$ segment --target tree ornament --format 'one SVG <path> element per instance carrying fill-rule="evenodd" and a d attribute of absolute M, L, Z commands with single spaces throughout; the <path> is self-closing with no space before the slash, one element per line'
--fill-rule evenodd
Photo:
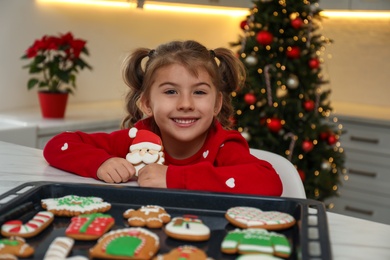
<path fill-rule="evenodd" d="M 318 58 L 313 58 L 309 60 L 309 67 L 312 69 L 318 69 L 320 65 L 320 60 L 319 62 Z"/>
<path fill-rule="evenodd" d="M 308 140 L 304 140 L 302 143 L 302 148 L 304 152 L 309 152 L 313 149 L 314 145 L 312 141 Z"/>
<path fill-rule="evenodd" d="M 251 137 L 250 133 L 249 132 L 245 130 L 245 132 L 244 130 L 241 134 L 244 138 L 246 141 L 250 141 Z"/>
<path fill-rule="evenodd" d="M 275 133 L 279 132 L 282 128 L 282 120 L 278 118 L 274 117 L 275 118 L 268 118 L 266 122 L 267 122 L 267 126 L 270 131 Z"/>
<path fill-rule="evenodd" d="M 336 135 L 332 134 L 330 134 L 327 139 L 327 143 L 330 145 L 333 145 L 338 141 Z"/>
<path fill-rule="evenodd" d="M 298 29 L 302 27 L 301 26 L 303 25 L 303 20 L 299 17 L 297 18 L 296 18 L 292 20 L 291 21 L 291 25 L 294 29 Z"/>
<path fill-rule="evenodd" d="M 240 28 L 243 30 L 246 30 L 246 27 L 248 24 L 247 20 L 243 20 L 240 24 Z"/>
<path fill-rule="evenodd" d="M 322 132 L 319 134 L 319 138 L 322 140 L 327 140 L 330 134 L 328 133 L 330 132 Z"/>
<path fill-rule="evenodd" d="M 296 59 L 300 57 L 300 52 L 301 54 L 300 48 L 297 46 L 291 46 L 287 48 L 286 53 L 287 57 L 292 59 Z"/>
<path fill-rule="evenodd" d="M 248 55 L 245 59 L 245 63 L 248 65 L 253 66 L 257 64 L 258 62 L 258 60 L 256 56 L 254 55 Z"/>
<path fill-rule="evenodd" d="M 257 42 L 265 46 L 271 44 L 273 40 L 273 34 L 267 31 L 264 30 L 257 33 L 256 38 Z"/>
<path fill-rule="evenodd" d="M 299 85 L 299 80 L 297 76 L 293 74 L 290 74 L 290 75 L 287 80 L 286 83 L 287 87 L 289 87 L 291 89 L 296 89 Z"/>
<path fill-rule="evenodd" d="M 303 104 L 304 109 L 308 112 L 313 111 L 315 107 L 315 102 L 312 100 L 306 100 Z"/>
<path fill-rule="evenodd" d="M 256 96 L 252 93 L 247 93 L 246 95 L 245 93 L 244 100 L 247 103 L 245 104 L 251 105 L 255 104 L 257 100 Z"/>
<path fill-rule="evenodd" d="M 326 170 L 330 170 L 331 168 L 331 164 L 328 160 L 324 160 L 321 165 L 321 169 Z"/>
<path fill-rule="evenodd" d="M 302 181 L 303 182 L 304 181 L 306 176 L 304 171 L 301 169 L 299 169 L 297 170 Z"/>

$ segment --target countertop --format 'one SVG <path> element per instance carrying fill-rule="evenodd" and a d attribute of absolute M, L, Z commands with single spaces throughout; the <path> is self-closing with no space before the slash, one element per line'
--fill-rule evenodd
<path fill-rule="evenodd" d="M 360 259 L 365 260 L 369 258 L 378 259 L 390 259 L 390 225 L 382 224 L 328 212 L 327 214 L 330 237 L 333 256 L 334 260 L 347 259 Z M 42 150 L 27 147 L 4 142 L 0 142 L 0 192 L 1 194 L 26 182 L 43 181 L 68 182 L 85 183 L 95 183 L 104 184 L 101 182 L 93 179 L 85 178 L 66 172 L 48 166 L 42 155 Z M 125 184 L 117 184 L 120 185 L 136 185 L 132 182 Z M 0 200 L 0 207 L 2 202 Z"/>

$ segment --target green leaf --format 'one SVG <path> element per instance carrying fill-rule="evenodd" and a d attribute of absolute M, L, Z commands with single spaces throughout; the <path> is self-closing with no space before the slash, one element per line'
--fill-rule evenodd
<path fill-rule="evenodd" d="M 28 82 L 27 86 L 29 91 L 31 89 L 37 84 L 38 84 L 39 80 L 35 78 L 31 78 Z"/>

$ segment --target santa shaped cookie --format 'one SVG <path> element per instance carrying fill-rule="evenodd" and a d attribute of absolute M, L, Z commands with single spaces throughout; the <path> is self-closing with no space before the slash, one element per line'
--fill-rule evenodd
<path fill-rule="evenodd" d="M 164 164 L 165 158 L 164 159 L 163 147 L 162 142 L 160 137 L 152 132 L 147 130 L 139 130 L 134 127 L 129 130 L 129 134 L 130 138 L 135 138 L 129 148 L 129 152 L 126 156 L 126 160 L 133 164 L 136 170 L 135 176 L 137 176 L 140 169 L 146 165 L 154 163 L 160 164 Z"/>

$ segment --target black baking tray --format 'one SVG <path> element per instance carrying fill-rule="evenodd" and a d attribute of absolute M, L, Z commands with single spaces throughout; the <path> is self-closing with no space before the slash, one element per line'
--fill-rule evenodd
<path fill-rule="evenodd" d="M 235 229 L 224 217 L 225 212 L 231 207 L 240 206 L 256 207 L 264 211 L 276 210 L 293 215 L 297 221 L 296 225 L 288 229 L 277 231 L 287 236 L 292 246 L 292 253 L 289 259 L 332 259 L 325 207 L 323 203 L 313 200 L 276 197 L 268 197 L 180 190 L 144 188 L 118 185 L 41 182 L 30 182 L 19 186 L 5 193 L 0 196 L 0 225 L 9 220 L 20 219 L 25 223 L 29 220 L 39 211 L 43 210 L 41 206 L 41 199 L 62 197 L 67 195 L 90 196 L 100 197 L 113 206 L 107 213 L 112 215 L 115 219 L 115 225 L 112 229 L 128 228 L 127 220 L 122 217 L 123 212 L 130 208 L 136 209 L 144 205 L 158 205 L 164 207 L 169 214 L 173 217 L 190 214 L 198 216 L 211 230 L 210 240 L 205 242 L 193 242 L 179 241 L 167 237 L 162 229 L 150 229 L 160 237 L 160 249 L 158 253 L 165 253 L 181 245 L 193 245 L 205 251 L 211 257 L 217 260 L 234 259 L 239 255 L 231 255 L 223 254 L 220 249 L 221 243 L 228 231 Z M 64 217 L 56 217 L 53 223 L 40 234 L 25 241 L 36 249 L 32 259 L 42 259 L 51 242 L 58 236 L 65 236 L 65 230 L 70 222 L 70 218 Z M 69 256 L 80 255 L 88 256 L 88 250 L 95 245 L 97 241 L 75 241 L 75 244 Z"/>

